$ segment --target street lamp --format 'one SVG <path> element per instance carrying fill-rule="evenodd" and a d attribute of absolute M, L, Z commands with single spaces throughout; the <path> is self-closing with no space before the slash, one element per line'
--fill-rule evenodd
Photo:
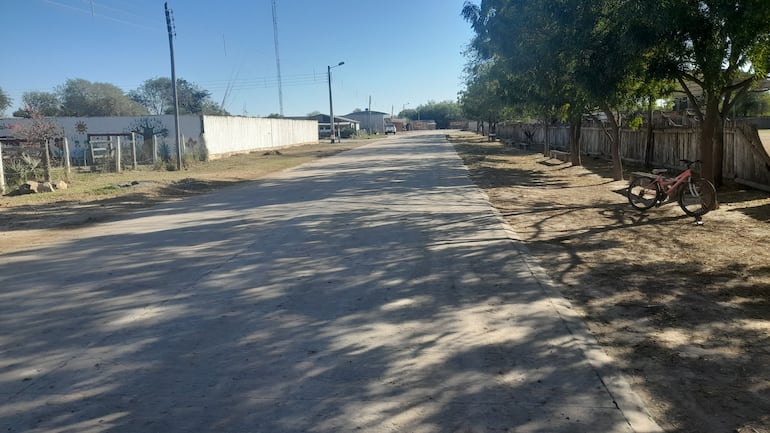
<path fill-rule="evenodd" d="M 333 104 L 331 82 L 331 69 L 344 65 L 344 61 L 340 61 L 337 65 L 333 66 L 327 66 L 327 70 L 329 91 L 330 113 L 330 121 L 331 143 L 334 144 L 335 142 L 335 132 L 334 123 Z"/>

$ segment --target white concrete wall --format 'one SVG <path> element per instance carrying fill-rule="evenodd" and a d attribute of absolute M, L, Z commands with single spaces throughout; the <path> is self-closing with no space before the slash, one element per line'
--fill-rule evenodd
<path fill-rule="evenodd" d="M 204 141 L 210 158 L 216 158 L 238 153 L 245 153 L 249 151 L 279 148 L 318 141 L 318 123 L 314 120 L 299 120 L 264 118 L 221 116 L 203 116 L 203 125 Z"/>

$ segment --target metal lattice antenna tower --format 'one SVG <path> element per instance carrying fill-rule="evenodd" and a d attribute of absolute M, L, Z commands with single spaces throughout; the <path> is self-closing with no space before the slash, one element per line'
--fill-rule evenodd
<path fill-rule="evenodd" d="M 275 54 L 277 73 L 278 83 L 279 103 L 280 115 L 283 116 L 284 114 L 283 102 L 282 87 L 282 83 L 279 52 L 278 35 L 277 19 L 276 6 L 276 0 L 272 0 L 272 12 L 273 24 L 274 38 Z"/>

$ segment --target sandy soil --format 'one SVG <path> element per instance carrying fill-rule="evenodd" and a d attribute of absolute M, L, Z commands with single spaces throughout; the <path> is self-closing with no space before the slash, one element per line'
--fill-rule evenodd
<path fill-rule="evenodd" d="M 586 157 L 583 168 L 499 143 L 487 143 L 468 135 L 452 137 L 456 147 L 463 157 L 476 183 L 481 186 L 551 278 L 562 285 L 564 294 L 584 317 L 591 331 L 630 378 L 636 391 L 645 399 L 659 424 L 669 432 L 716 433 L 770 433 L 770 247 L 770 195 L 728 186 L 719 191 L 720 208 L 707 214 L 699 226 L 674 203 L 641 213 L 630 206 L 622 192 L 628 182 L 612 182 L 609 162 Z M 628 172 L 642 169 L 627 167 Z"/>

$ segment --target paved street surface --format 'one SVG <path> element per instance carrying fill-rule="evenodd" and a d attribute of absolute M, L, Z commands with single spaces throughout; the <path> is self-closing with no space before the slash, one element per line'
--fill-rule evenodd
<path fill-rule="evenodd" d="M 186 432 L 376 432 L 445 433 L 496 432 L 659 432 L 606 358 L 540 272 L 528 263 L 525 250 L 513 240 L 482 192 L 472 184 L 459 158 L 440 133 L 392 137 L 258 181 L 143 211 L 116 222 L 98 225 L 42 248 L 0 256 L 0 432 Z"/>

